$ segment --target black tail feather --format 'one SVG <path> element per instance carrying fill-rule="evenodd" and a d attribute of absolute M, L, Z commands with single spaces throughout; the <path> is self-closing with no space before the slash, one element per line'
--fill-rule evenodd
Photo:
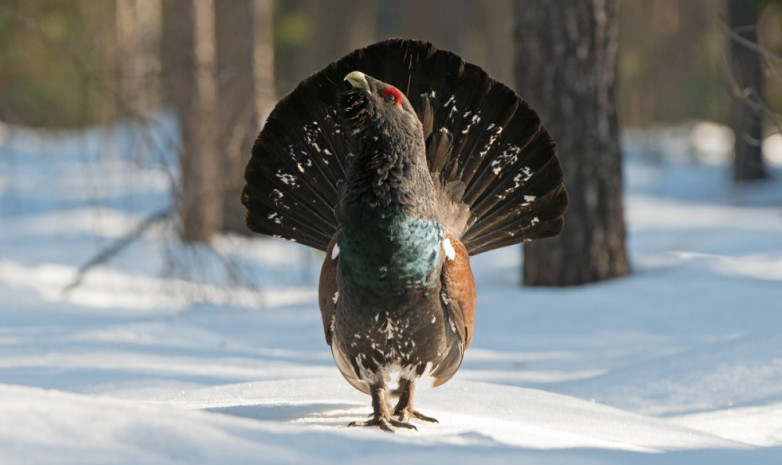
<path fill-rule="evenodd" d="M 355 51 L 308 78 L 280 102 L 271 114 L 253 149 L 253 156 L 247 167 L 243 201 L 248 210 L 247 223 L 252 230 L 293 240 L 324 250 L 339 224 L 334 210 L 338 200 L 338 185 L 352 156 L 348 135 L 341 132 L 336 112 L 338 95 L 347 88 L 342 78 L 351 71 L 358 70 L 397 87 L 406 94 L 422 122 L 429 166 L 441 195 L 444 226 L 462 239 L 470 254 L 558 233 L 562 226 L 562 216 L 567 206 L 567 195 L 562 184 L 562 170 L 556 157 L 554 144 L 535 112 L 512 90 L 492 79 L 478 67 L 464 62 L 456 55 L 420 41 L 393 39 Z"/>
<path fill-rule="evenodd" d="M 470 243 L 477 254 L 481 252 L 513 243 L 527 241 L 552 235 L 551 231 L 561 229 L 562 214 L 567 206 L 567 197 L 563 188 L 558 188 L 541 197 L 519 201 L 515 207 L 507 209 L 497 209 L 494 213 L 484 216 L 475 228 L 471 228 L 463 238 L 466 243 Z M 516 236 L 522 235 L 521 240 Z"/>
<path fill-rule="evenodd" d="M 453 149 L 453 137 L 445 128 L 441 128 L 438 132 L 431 134 L 427 146 L 427 155 L 430 172 L 435 173 L 440 173 L 451 158 L 451 154 Z"/>
<path fill-rule="evenodd" d="M 465 201 L 472 205 L 471 210 L 476 217 L 481 218 L 499 208 L 518 204 L 525 201 L 527 197 L 539 197 L 544 195 L 562 182 L 562 172 L 561 167 L 555 158 L 548 158 L 538 155 L 542 152 L 551 150 L 550 140 L 537 140 L 515 155 L 515 151 L 509 150 L 503 151 L 495 161 L 504 162 L 507 154 L 520 158 L 511 165 L 507 165 L 503 168 L 502 163 L 498 163 L 493 168 L 490 174 L 485 173 L 477 179 L 489 179 L 480 191 L 476 189 L 465 194 Z M 503 171 L 510 173 L 505 175 Z"/>
<path fill-rule="evenodd" d="M 563 196 L 564 192 L 557 188 L 548 191 L 544 191 L 543 195 L 533 195 L 526 192 L 539 192 L 538 186 L 547 187 L 545 181 L 539 180 L 534 180 L 535 182 L 528 186 L 524 186 L 507 195 L 503 190 L 502 200 L 491 198 L 495 203 L 486 206 L 479 211 L 481 221 L 475 224 L 462 239 L 467 240 L 486 231 L 496 218 L 508 217 L 512 218 L 538 214 L 540 208 L 552 209 L 552 213 L 562 214 L 563 210 L 559 210 L 555 207 L 567 207 L 567 197 L 560 199 L 555 196 Z M 544 171 L 554 171 L 552 177 L 562 173 L 558 166 L 549 164 Z"/>

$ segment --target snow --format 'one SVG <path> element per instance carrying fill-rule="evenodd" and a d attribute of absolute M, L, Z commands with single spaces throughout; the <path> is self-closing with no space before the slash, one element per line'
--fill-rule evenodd
<path fill-rule="evenodd" d="M 737 188 L 731 184 L 725 153 L 732 137 L 712 122 L 626 135 L 626 203 L 633 276 L 608 282 L 566 289 L 519 288 L 519 248 L 497 250 L 472 258 L 479 293 L 475 335 L 459 374 L 442 387 L 417 389 L 416 407 L 440 423 L 415 422 L 418 431 L 384 432 L 346 427 L 370 413 L 369 399 L 342 379 L 327 347 L 317 306 L 317 279 L 323 254 L 281 240 L 221 236 L 211 249 L 179 244 L 171 218 L 154 222 L 122 251 L 78 278 L 80 266 L 171 204 L 171 187 L 177 180 L 172 124 L 164 114 L 151 132 L 135 126 L 73 132 L 45 133 L 17 127 L 0 127 L 0 464 L 93 464 L 400 463 L 671 464 L 782 463 L 782 189 L 779 166 L 771 163 L 777 179 Z"/>

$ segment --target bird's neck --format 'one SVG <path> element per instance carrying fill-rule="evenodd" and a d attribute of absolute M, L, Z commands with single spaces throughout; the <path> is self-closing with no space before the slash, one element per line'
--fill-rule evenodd
<path fill-rule="evenodd" d="M 423 154 L 415 158 L 404 154 L 387 154 L 356 160 L 348 171 L 340 206 L 342 229 L 340 240 L 340 266 L 354 281 L 365 286 L 402 287 L 425 285 L 432 281 L 439 258 L 441 229 L 437 217 L 434 189 Z"/>
<path fill-rule="evenodd" d="M 405 149 L 387 146 L 380 140 L 373 143 L 360 152 L 348 167 L 340 203 L 345 206 L 360 204 L 376 207 L 395 207 L 414 216 L 436 218 L 435 190 L 426 162 L 423 141 Z"/>

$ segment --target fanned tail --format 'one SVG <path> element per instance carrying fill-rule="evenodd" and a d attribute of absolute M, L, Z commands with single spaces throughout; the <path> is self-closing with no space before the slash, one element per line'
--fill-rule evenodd
<path fill-rule="evenodd" d="M 247 209 L 247 225 L 254 231 L 289 239 L 323 250 L 338 227 L 334 209 L 338 200 L 338 185 L 352 156 L 348 136 L 341 131 L 336 112 L 338 95 L 347 87 L 342 78 L 351 71 L 358 70 L 397 87 L 407 95 L 423 124 L 429 167 L 440 194 L 440 220 L 450 233 L 461 240 L 471 255 L 504 246 L 556 234 L 561 230 L 568 201 L 553 141 L 536 114 L 513 90 L 489 77 L 482 69 L 428 43 L 413 40 L 391 39 L 353 52 L 306 79 L 277 105 L 256 141 L 245 177 L 247 182 L 242 199 Z"/>
<path fill-rule="evenodd" d="M 440 186 L 448 192 L 440 203 L 441 221 L 453 235 L 460 238 L 470 255 L 521 242 L 554 235 L 561 231 L 568 200 L 562 181 L 563 176 L 552 138 L 542 125 L 538 116 L 513 90 L 491 78 L 481 69 L 448 52 L 440 51 L 418 66 L 417 80 L 412 78 L 408 96 L 416 107 L 424 126 L 430 170 Z"/>
<path fill-rule="evenodd" d="M 245 173 L 246 184 L 241 199 L 247 210 L 246 220 L 249 228 L 254 231 L 302 243 L 324 251 L 338 226 L 334 211 L 338 198 L 338 182 L 343 179 L 349 155 L 346 138 L 342 136 L 336 113 L 337 94 L 342 87 L 341 78 L 324 71 L 309 78 L 277 104 L 255 142 Z"/>

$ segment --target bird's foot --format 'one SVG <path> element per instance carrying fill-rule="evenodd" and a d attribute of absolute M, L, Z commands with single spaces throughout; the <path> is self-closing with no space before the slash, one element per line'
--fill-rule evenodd
<path fill-rule="evenodd" d="M 398 421 L 392 418 L 380 417 L 374 417 L 373 419 L 366 421 L 355 421 L 348 424 L 349 427 L 378 427 L 382 430 L 388 432 L 395 432 L 394 428 L 401 428 L 417 430 L 415 426 L 405 421 Z"/>
<path fill-rule="evenodd" d="M 425 415 L 414 409 L 414 400 L 415 384 L 412 380 L 406 379 L 400 379 L 398 388 L 396 391 L 399 397 L 399 400 L 393 412 L 393 416 L 397 417 L 400 421 L 406 423 L 412 418 L 433 423 L 439 423 L 437 419 Z"/>
<path fill-rule="evenodd" d="M 399 421 L 407 423 L 411 417 L 420 420 L 433 423 L 440 423 L 437 419 L 425 415 L 418 411 L 411 408 L 406 409 L 395 409 L 394 416 L 398 417 Z"/>

